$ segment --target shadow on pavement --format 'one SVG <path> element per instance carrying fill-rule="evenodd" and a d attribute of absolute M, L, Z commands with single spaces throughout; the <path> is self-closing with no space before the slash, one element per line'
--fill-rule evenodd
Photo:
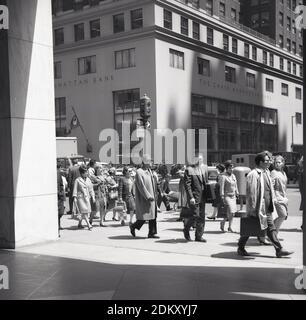
<path fill-rule="evenodd" d="M 134 237 L 131 235 L 122 235 L 118 236 L 114 236 L 108 237 L 108 239 L 115 240 L 140 240 L 147 239 L 147 237 L 137 237 L 139 236 Z"/>
<path fill-rule="evenodd" d="M 302 230 L 297 228 L 292 228 L 294 229 L 280 229 L 280 232 L 295 232 L 302 233 L 303 231 Z"/>
<path fill-rule="evenodd" d="M 171 244 L 183 243 L 187 243 L 190 242 L 184 239 L 169 239 L 167 240 L 159 240 L 154 242 L 158 243 Z"/>
<path fill-rule="evenodd" d="M 0 290 L 0 300 L 15 299 L 56 299 L 61 300 L 65 299 L 76 300 L 85 299 L 110 300 L 195 300 L 228 299 L 232 300 L 277 299 L 277 294 L 285 295 L 289 299 L 289 295 L 303 293 L 294 287 L 296 276 L 293 268 L 284 268 L 246 267 L 241 260 L 241 267 L 213 266 L 157 265 L 147 265 L 145 260 L 142 265 L 124 264 L 113 264 L 42 255 L 0 250 L 0 261 L 8 267 L 10 278 L 10 290 Z M 214 254 L 213 257 L 240 260 L 254 259 L 250 257 L 244 258 L 237 256 L 236 252 Z"/>
<path fill-rule="evenodd" d="M 253 260 L 256 258 L 251 256 L 243 257 L 238 255 L 236 250 L 233 252 L 223 252 L 215 254 L 212 254 L 211 257 L 216 258 L 228 259 L 237 260 Z M 249 252 L 249 253 L 253 255 L 253 253 Z"/>

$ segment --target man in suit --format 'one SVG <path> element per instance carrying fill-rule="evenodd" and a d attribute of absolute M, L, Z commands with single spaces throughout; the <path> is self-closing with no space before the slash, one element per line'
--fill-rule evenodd
<path fill-rule="evenodd" d="M 159 238 L 157 235 L 157 225 L 156 220 L 157 214 L 156 191 L 156 179 L 151 169 L 151 165 L 150 160 L 144 155 L 143 160 L 142 168 L 137 169 L 135 180 L 135 186 L 136 214 L 137 221 L 134 224 L 130 225 L 130 231 L 133 237 L 135 237 L 135 229 L 140 230 L 147 220 L 149 223 L 149 229 L 148 238 Z"/>
<path fill-rule="evenodd" d="M 205 206 L 207 189 L 208 177 L 208 170 L 207 166 L 203 162 L 203 155 L 198 153 L 197 160 L 194 165 L 189 165 L 186 169 L 184 176 L 184 184 L 186 192 L 187 198 L 187 204 L 193 214 L 194 215 L 185 219 L 184 236 L 186 240 L 191 241 L 190 234 L 190 229 L 194 224 L 195 221 L 196 223 L 195 241 L 200 242 L 207 242 L 202 237 L 204 233 L 205 221 Z"/>
<path fill-rule="evenodd" d="M 269 170 L 268 169 L 270 165 L 270 158 L 268 152 L 262 152 L 257 155 L 255 159 L 256 168 L 249 173 L 247 177 L 247 184 L 246 189 L 247 193 L 246 198 L 246 209 L 248 217 L 252 217 L 259 220 L 261 230 L 267 230 L 267 235 L 276 250 L 276 255 L 278 258 L 290 255 L 294 252 L 284 250 L 277 236 L 276 228 L 274 222 L 275 218 L 273 215 L 274 209 L 275 211 L 274 204 L 275 198 L 273 185 Z M 243 256 L 249 256 L 248 252 L 244 249 L 249 238 L 247 235 L 242 235 L 239 240 L 238 245 L 238 255 Z"/>
<path fill-rule="evenodd" d="M 78 164 L 77 159 L 73 159 L 72 162 L 73 165 L 69 168 L 68 177 L 69 198 L 69 202 L 70 214 L 72 214 L 73 208 L 73 192 L 75 180 L 79 177 L 80 177 L 79 165 Z"/>

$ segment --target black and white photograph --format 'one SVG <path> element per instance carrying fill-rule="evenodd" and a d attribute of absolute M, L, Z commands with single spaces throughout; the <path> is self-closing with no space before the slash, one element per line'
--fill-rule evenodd
<path fill-rule="evenodd" d="M 306 153 L 304 147 L 303 33 L 306 22 L 306 7 L 301 0 L 0 0 L 0 300 L 103 300 L 102 319 L 166 317 L 200 318 L 201 302 L 217 300 L 253 300 L 261 301 L 306 300 L 306 237 L 303 220 L 306 216 L 303 159 Z"/>

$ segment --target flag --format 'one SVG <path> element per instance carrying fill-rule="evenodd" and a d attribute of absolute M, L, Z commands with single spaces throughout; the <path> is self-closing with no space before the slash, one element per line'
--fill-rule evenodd
<path fill-rule="evenodd" d="M 80 123 L 78 118 L 77 115 L 74 115 L 72 118 L 70 126 L 71 130 L 76 128 L 80 126 Z"/>

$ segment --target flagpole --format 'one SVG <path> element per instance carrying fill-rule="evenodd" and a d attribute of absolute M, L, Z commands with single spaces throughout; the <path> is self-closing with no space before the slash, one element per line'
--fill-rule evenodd
<path fill-rule="evenodd" d="M 80 127 L 82 131 L 86 141 L 89 146 L 90 144 L 84 130 L 82 125 L 73 106 L 72 105 L 72 109 L 74 113 L 74 114 L 77 118 L 78 119 L 79 127 Z"/>

